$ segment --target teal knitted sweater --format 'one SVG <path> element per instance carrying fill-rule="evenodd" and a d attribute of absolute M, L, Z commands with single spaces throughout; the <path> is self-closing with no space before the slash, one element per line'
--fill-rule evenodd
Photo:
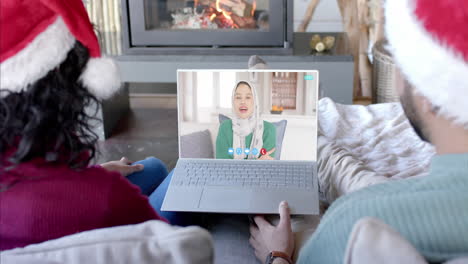
<path fill-rule="evenodd" d="M 435 156 L 432 161 L 429 176 L 393 181 L 389 183 L 375 185 L 342 197 L 333 203 L 324 216 L 318 228 L 300 252 L 298 263 L 343 263 L 345 249 L 353 226 L 358 220 L 366 216 L 378 218 L 392 227 L 405 237 L 428 260 L 432 262 L 439 262 L 462 256 L 468 256 L 468 153 Z M 391 247 L 388 253 L 392 253 Z"/>

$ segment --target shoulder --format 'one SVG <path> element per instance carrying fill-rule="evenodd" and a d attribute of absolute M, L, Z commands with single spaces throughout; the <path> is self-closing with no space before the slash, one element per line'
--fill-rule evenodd
<path fill-rule="evenodd" d="M 424 227 L 435 226 L 440 230 L 465 230 L 462 225 L 464 218 L 459 212 L 464 210 L 468 196 L 464 187 L 458 187 L 454 185 L 445 187 L 438 184 L 429 176 L 424 177 L 397 180 L 386 183 L 376 184 L 343 196 L 335 201 L 327 210 L 313 236 L 302 250 L 304 259 L 309 259 L 324 249 L 323 245 L 330 243 L 338 243 L 343 250 L 346 246 L 347 238 L 356 222 L 366 216 L 377 218 L 389 225 L 403 236 L 412 241 L 425 241 L 432 240 L 434 248 L 444 248 L 446 243 L 442 244 L 436 241 L 445 241 L 450 240 L 450 232 L 430 232 Z M 420 222 L 431 223 L 423 227 L 414 229 L 414 223 L 422 223 Z M 464 200 L 458 195 L 464 195 Z M 452 206 L 442 206 L 448 203 Z M 447 215 L 452 216 L 447 219 Z M 414 244 L 418 249 L 418 244 Z"/>
<path fill-rule="evenodd" d="M 110 172 L 99 166 L 91 166 L 83 168 L 75 169 L 70 168 L 67 164 L 49 164 L 41 162 L 25 162 L 15 167 L 7 172 L 7 175 L 11 175 L 12 177 L 20 175 L 26 177 L 32 177 L 35 179 L 40 179 L 40 182 L 49 181 L 69 183 L 90 182 L 94 184 L 101 182 L 106 182 L 120 176 L 120 174 L 114 172 Z"/>
<path fill-rule="evenodd" d="M 219 129 L 219 131 L 223 133 L 224 134 L 229 134 L 230 131 L 232 134 L 232 121 L 233 120 L 229 119 L 224 121 L 220 124 Z"/>
<path fill-rule="evenodd" d="M 55 165 L 53 166 L 45 166 L 39 167 L 22 165 L 17 168 L 8 175 L 6 183 L 17 182 L 18 184 L 11 185 L 10 193 L 27 192 L 31 199 L 36 199 L 50 201 L 50 197 L 44 197 L 41 192 L 53 193 L 55 197 L 60 197 L 53 202 L 61 206 L 71 200 L 82 206 L 87 206 L 94 203 L 95 208 L 106 208 L 107 198 L 116 186 L 122 194 L 130 192 L 131 187 L 120 174 L 106 171 L 102 168 L 92 167 L 80 169 L 71 169 L 65 164 Z M 18 175 L 22 175 L 28 178 L 18 178 Z"/>
<path fill-rule="evenodd" d="M 230 119 L 228 119 L 224 121 L 220 124 L 220 129 L 228 128 L 232 128 L 232 120 Z"/>
<path fill-rule="evenodd" d="M 265 130 L 273 130 L 275 129 L 275 125 L 274 125 L 271 123 L 267 121 L 263 121 Z"/>
<path fill-rule="evenodd" d="M 275 125 L 274 125 L 271 123 L 267 121 L 263 121 L 264 123 L 264 135 L 272 134 L 276 134 L 276 129 Z"/>

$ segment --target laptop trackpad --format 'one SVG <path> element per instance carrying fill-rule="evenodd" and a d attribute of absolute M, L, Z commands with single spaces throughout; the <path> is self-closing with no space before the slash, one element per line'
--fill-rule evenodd
<path fill-rule="evenodd" d="M 253 191 L 249 190 L 242 190 L 229 188 L 212 188 L 208 187 L 203 189 L 202 196 L 200 200 L 199 207 L 201 209 L 208 210 L 223 211 L 228 212 L 240 210 L 246 210 L 250 208 L 250 203 L 253 195 Z"/>

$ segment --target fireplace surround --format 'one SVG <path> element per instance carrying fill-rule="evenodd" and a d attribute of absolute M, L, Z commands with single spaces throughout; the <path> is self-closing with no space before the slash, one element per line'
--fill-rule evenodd
<path fill-rule="evenodd" d="M 147 54 L 159 55 L 164 54 L 216 55 L 253 54 L 292 54 L 293 30 L 293 1 L 283 0 L 122 0 L 123 52 L 130 55 Z"/>

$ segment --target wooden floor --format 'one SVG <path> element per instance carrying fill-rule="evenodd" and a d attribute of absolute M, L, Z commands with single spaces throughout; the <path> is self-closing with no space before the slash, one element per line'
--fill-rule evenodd
<path fill-rule="evenodd" d="M 167 166 L 169 170 L 174 168 L 178 158 L 178 144 L 177 113 L 177 109 L 139 108 L 133 108 L 120 122 L 109 139 L 99 143 L 99 152 L 96 162 L 97 164 L 111 160 L 117 160 L 124 156 L 133 161 L 140 160 L 152 156 L 156 157 L 163 161 Z"/>

